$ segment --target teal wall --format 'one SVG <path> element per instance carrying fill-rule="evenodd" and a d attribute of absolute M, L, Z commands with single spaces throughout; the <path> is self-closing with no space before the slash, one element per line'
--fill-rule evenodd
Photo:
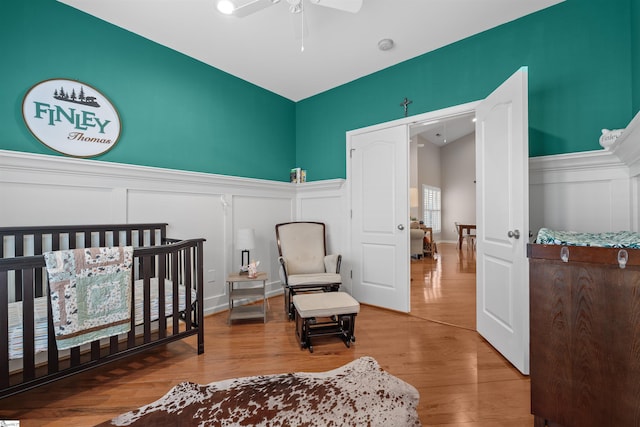
<path fill-rule="evenodd" d="M 296 108 L 296 165 L 308 170 L 309 180 L 346 177 L 345 131 L 400 118 L 404 115 L 400 103 L 404 97 L 411 98 L 410 115 L 418 114 L 482 99 L 522 66 L 528 66 L 529 86 L 530 156 L 537 156 L 601 149 L 598 142 L 601 128 L 624 128 L 640 106 L 637 86 L 633 97 L 635 110 L 632 105 L 632 90 L 631 59 L 632 53 L 630 9 L 632 0 L 569 0 L 560 4 L 365 77 L 297 103 Z"/>
<path fill-rule="evenodd" d="M 289 179 L 288 171 L 295 163 L 295 106 L 293 102 L 162 46 L 53 0 L 5 0 L 0 6 L 0 40 L 2 68 L 0 86 L 0 149 L 58 155 L 30 135 L 21 116 L 22 98 L 35 83 L 52 78 L 65 78 L 79 80 L 96 88 L 109 98 L 119 111 L 123 130 L 119 141 L 113 149 L 94 159 L 105 161 L 285 181 Z"/>
<path fill-rule="evenodd" d="M 286 181 L 290 167 L 297 166 L 307 169 L 309 181 L 346 177 L 345 131 L 400 118 L 404 114 L 399 104 L 405 96 L 411 98 L 410 114 L 417 114 L 482 99 L 524 64 L 529 70 L 530 156 L 597 150 L 600 128 L 624 128 L 640 107 L 640 0 L 570 0 L 296 103 L 53 0 L 6 0 L 0 6 L 0 44 L 3 64 L 0 91 L 0 149 L 58 155 L 31 136 L 21 118 L 21 100 L 32 85 L 50 78 L 78 79 L 96 88 L 111 99 L 120 112 L 123 130 L 119 144 L 96 160 Z"/>

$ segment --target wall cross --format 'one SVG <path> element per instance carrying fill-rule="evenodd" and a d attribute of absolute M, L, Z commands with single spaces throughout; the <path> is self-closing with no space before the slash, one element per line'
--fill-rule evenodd
<path fill-rule="evenodd" d="M 404 116 L 407 117 L 408 113 L 408 105 L 412 103 L 414 101 L 408 99 L 406 96 L 403 101 L 400 105 L 400 106 L 404 107 Z"/>

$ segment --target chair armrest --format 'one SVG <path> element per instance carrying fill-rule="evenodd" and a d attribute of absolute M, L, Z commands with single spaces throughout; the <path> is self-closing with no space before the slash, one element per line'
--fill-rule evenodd
<path fill-rule="evenodd" d="M 280 264 L 279 272 L 279 276 L 281 281 L 283 285 L 288 286 L 288 277 L 286 265 L 286 261 L 283 257 L 279 257 L 278 260 Z"/>
<path fill-rule="evenodd" d="M 324 260 L 325 270 L 328 273 L 340 273 L 341 259 L 341 255 L 333 254 L 335 255 L 329 255 L 325 256 Z"/>

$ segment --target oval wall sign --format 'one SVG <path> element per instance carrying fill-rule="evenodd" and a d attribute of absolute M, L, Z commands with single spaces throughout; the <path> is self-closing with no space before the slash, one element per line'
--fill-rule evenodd
<path fill-rule="evenodd" d="M 121 131 L 121 122 L 117 111 L 108 99 L 96 89 L 85 83 L 73 80 L 61 79 L 49 79 L 41 82 L 33 86 L 24 97 L 22 108 L 23 118 L 29 130 L 41 143 L 58 152 L 75 157 L 94 157 L 109 151 L 118 141 Z"/>

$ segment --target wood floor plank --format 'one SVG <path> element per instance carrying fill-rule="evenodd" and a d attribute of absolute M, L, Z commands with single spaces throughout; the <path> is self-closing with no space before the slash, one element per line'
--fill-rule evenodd
<path fill-rule="evenodd" d="M 453 244 L 438 244 L 439 258 L 411 261 L 412 281 L 412 312 L 405 314 L 364 305 L 356 319 L 356 342 L 349 348 L 335 338 L 318 339 L 314 344 L 314 354 L 301 350 L 294 334 L 294 324 L 286 319 L 281 296 L 269 299 L 268 322 L 239 321 L 228 327 L 225 312 L 209 316 L 205 320 L 205 353 L 197 356 L 195 337 L 151 350 L 138 357 L 131 358 L 0 401 L 0 419 L 20 419 L 21 427 L 38 426 L 90 426 L 155 400 L 181 381 L 204 383 L 236 377 L 298 371 L 317 372 L 336 368 L 361 356 L 373 356 L 384 369 L 416 387 L 420 393 L 419 414 L 423 425 L 477 427 L 492 426 L 533 426 L 533 418 L 530 414 L 530 383 L 475 332 L 475 260 L 473 252 L 457 251 Z"/>

